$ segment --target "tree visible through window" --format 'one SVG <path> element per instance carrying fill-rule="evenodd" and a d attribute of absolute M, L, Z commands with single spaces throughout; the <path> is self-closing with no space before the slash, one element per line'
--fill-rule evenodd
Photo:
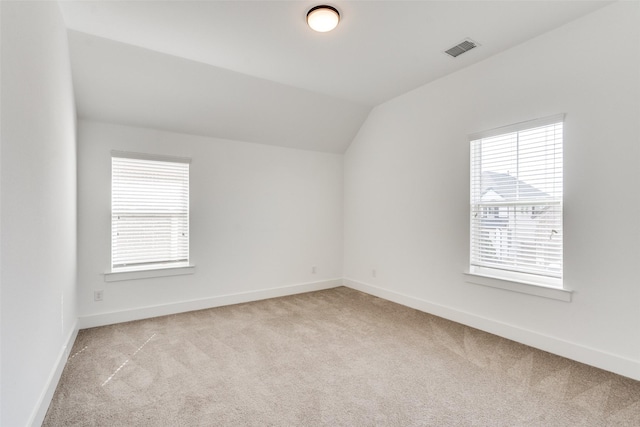
<path fill-rule="evenodd" d="M 546 285 L 561 286 L 563 253 L 562 208 L 563 170 L 562 166 L 563 126 L 563 115 L 529 122 L 471 136 L 471 212 L 470 255 L 471 271 L 512 279 L 519 274 L 526 275 L 527 280 Z"/>
<path fill-rule="evenodd" d="M 189 260 L 189 160 L 175 159 L 167 160 L 163 158 L 127 153 L 113 153 L 112 161 L 112 270 L 148 269 L 187 265 Z"/>

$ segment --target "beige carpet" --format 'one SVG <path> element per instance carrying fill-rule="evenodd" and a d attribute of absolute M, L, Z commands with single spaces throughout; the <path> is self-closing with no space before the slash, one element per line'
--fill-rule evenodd
<path fill-rule="evenodd" d="M 346 288 L 335 289 L 84 330 L 79 333 L 43 425 L 50 426 L 640 426 L 640 382 L 593 368 Z"/>

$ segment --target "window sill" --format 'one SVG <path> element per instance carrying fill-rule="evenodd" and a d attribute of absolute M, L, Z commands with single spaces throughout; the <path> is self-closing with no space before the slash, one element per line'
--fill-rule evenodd
<path fill-rule="evenodd" d="M 568 302 L 571 302 L 572 295 L 572 291 L 566 289 L 538 284 L 526 283 L 518 281 L 494 277 L 476 272 L 472 271 L 465 271 L 466 278 L 466 282 L 479 285 L 532 295 L 547 298 Z"/>
<path fill-rule="evenodd" d="M 194 274 L 195 270 L 195 265 L 185 265 L 187 266 L 156 268 L 153 269 L 139 270 L 109 271 L 104 273 L 104 282 L 110 282 L 132 280 L 150 278 Z"/>

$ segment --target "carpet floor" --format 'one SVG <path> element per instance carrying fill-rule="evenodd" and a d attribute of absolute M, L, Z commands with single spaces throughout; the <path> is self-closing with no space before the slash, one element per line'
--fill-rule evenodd
<path fill-rule="evenodd" d="M 43 426 L 640 426 L 640 382 L 597 369 L 350 289 L 340 288 L 107 326 L 80 331 L 46 416 Z"/>

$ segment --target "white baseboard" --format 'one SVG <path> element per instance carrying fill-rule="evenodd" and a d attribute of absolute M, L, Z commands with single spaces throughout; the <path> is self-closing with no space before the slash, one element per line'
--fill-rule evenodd
<path fill-rule="evenodd" d="M 343 285 L 342 278 L 313 282 L 280 287 L 212 297 L 153 306 L 142 307 L 134 309 L 84 316 L 79 318 L 79 329 L 101 326 L 185 312 L 254 301 L 338 287 Z"/>
<path fill-rule="evenodd" d="M 381 288 L 344 277 L 343 282 L 344 286 L 406 306 L 503 337 L 526 345 L 621 375 L 640 381 L 640 361 L 630 359 L 536 332 L 459 310 L 454 308 L 432 303 L 418 298 Z"/>
<path fill-rule="evenodd" d="M 41 426 L 43 422 L 59 381 L 76 338 L 79 330 L 77 320 L 73 326 L 59 354 L 53 369 L 48 379 L 45 387 L 31 416 L 27 425 L 35 427 Z"/>

